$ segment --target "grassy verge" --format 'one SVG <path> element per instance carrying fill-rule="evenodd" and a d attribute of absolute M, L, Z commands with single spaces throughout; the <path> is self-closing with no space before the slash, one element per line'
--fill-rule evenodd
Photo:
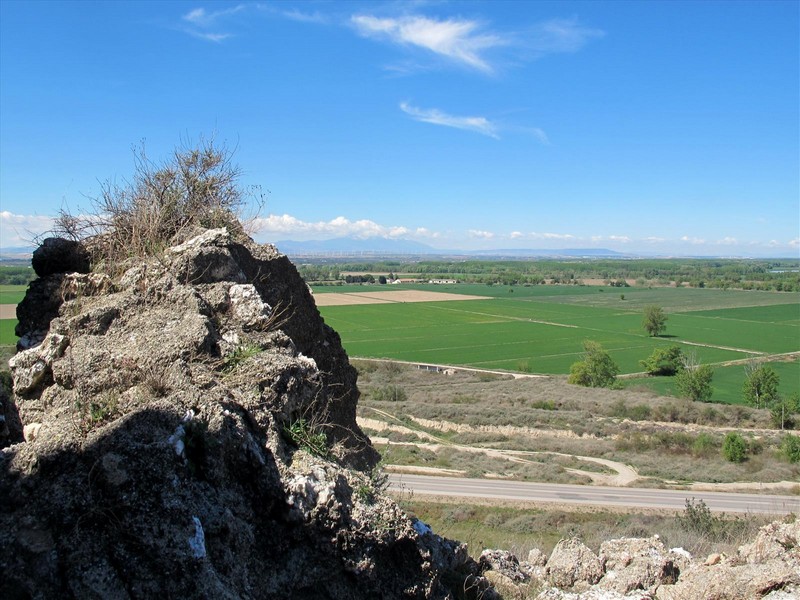
<path fill-rule="evenodd" d="M 704 556 L 712 552 L 734 552 L 739 545 L 750 540 L 759 527 L 784 515 L 735 517 L 715 516 L 702 530 L 686 519 L 686 513 L 666 514 L 623 513 L 604 511 L 568 511 L 475 504 L 439 503 L 411 498 L 401 499 L 401 506 L 411 514 L 431 526 L 435 532 L 446 537 L 466 542 L 471 555 L 476 558 L 485 548 L 501 548 L 510 550 L 523 560 L 531 549 L 538 548 L 549 554 L 561 538 L 578 537 L 596 553 L 604 540 L 622 537 L 649 537 L 657 533 L 668 548 L 681 547 L 698 556 Z"/>

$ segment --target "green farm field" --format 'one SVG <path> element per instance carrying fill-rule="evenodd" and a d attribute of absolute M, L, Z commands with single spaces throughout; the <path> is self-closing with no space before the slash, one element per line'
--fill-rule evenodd
<path fill-rule="evenodd" d="M 568 374 L 570 365 L 581 358 L 583 340 L 590 339 L 602 343 L 620 367 L 622 375 L 641 372 L 639 361 L 649 356 L 656 347 L 679 343 L 687 354 L 693 352 L 701 363 L 717 364 L 800 352 L 800 301 L 796 294 L 675 288 L 603 288 L 584 286 L 549 286 L 513 287 L 473 285 L 404 286 L 391 287 L 485 296 L 486 300 L 381 304 L 320 307 L 326 322 L 339 332 L 349 355 L 542 374 Z M 744 373 L 742 365 L 719 370 L 713 400 L 733 403 L 739 401 Z M 648 338 L 641 327 L 643 307 L 649 304 L 662 305 L 669 317 L 664 337 Z M 779 362 L 782 393 L 800 392 L 800 362 Z M 325 290 L 360 292 L 387 290 L 386 286 L 346 286 Z M 636 381 L 666 392 L 672 383 L 654 378 Z"/>
<path fill-rule="evenodd" d="M 23 300 L 27 287 L 26 285 L 8 285 L 4 284 L 0 286 L 0 304 L 12 304 L 16 305 Z"/>

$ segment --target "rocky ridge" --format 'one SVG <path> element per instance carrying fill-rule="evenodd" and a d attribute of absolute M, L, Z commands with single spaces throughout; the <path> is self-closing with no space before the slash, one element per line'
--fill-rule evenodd
<path fill-rule="evenodd" d="M 220 230 L 205 230 L 152 258 L 141 258 L 110 273 L 95 264 L 90 268 L 91 245 L 50 239 L 35 254 L 36 278 L 18 309 L 19 352 L 12 358 L 13 398 L 3 398 L 5 423 L 0 476 L 0 598 L 140 598 L 163 597 L 234 598 L 447 598 L 467 580 L 482 585 L 464 545 L 442 539 L 412 520 L 382 493 L 380 481 L 369 475 L 379 456 L 355 423 L 356 375 L 336 333 L 322 321 L 309 290 L 289 261 L 275 249 Z"/>

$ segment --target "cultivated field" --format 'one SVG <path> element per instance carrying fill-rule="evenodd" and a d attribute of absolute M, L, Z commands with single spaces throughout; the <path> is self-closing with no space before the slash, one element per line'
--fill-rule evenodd
<path fill-rule="evenodd" d="M 789 394 L 800 390 L 800 302 L 794 293 L 668 288 L 609 288 L 582 286 L 523 286 L 440 285 L 435 290 L 454 295 L 465 294 L 470 302 L 414 302 L 340 306 L 324 304 L 330 289 L 315 291 L 324 320 L 338 331 L 350 356 L 379 358 L 530 373 L 568 374 L 570 365 L 581 358 L 583 340 L 590 339 L 602 343 L 625 375 L 634 376 L 642 371 L 639 361 L 649 356 L 655 348 L 679 344 L 685 353 L 693 353 L 699 361 L 730 370 L 720 372 L 720 384 L 712 400 L 738 403 L 744 374 L 742 364 L 752 359 L 774 363 L 781 376 L 781 392 Z M 656 338 L 647 337 L 641 326 L 643 308 L 650 304 L 662 306 L 668 316 L 666 335 Z M 669 393 L 669 382 L 647 377 L 637 382 Z M 372 296 L 384 286 L 353 286 L 343 291 Z M 431 290 L 431 286 L 403 286 Z"/>

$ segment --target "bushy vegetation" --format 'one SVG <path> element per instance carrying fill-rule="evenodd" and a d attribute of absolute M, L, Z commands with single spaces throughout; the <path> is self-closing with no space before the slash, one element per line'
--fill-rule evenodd
<path fill-rule="evenodd" d="M 676 385 L 681 395 L 694 401 L 706 402 L 711 398 L 713 391 L 711 384 L 714 372 L 713 368 L 709 365 L 701 365 L 693 366 L 689 365 L 678 373 L 676 377 Z"/>
<path fill-rule="evenodd" d="M 609 353 L 598 343 L 587 339 L 583 345 L 585 353 L 583 360 L 575 363 L 570 367 L 569 383 L 588 387 L 613 387 L 616 382 L 616 377 L 619 372 L 619 368 L 611 358 Z"/>
<path fill-rule="evenodd" d="M 682 369 L 685 361 L 685 356 L 680 346 L 674 345 L 667 348 L 661 347 L 656 348 L 648 358 L 639 362 L 649 375 L 660 375 L 665 376 L 674 375 Z"/>
<path fill-rule="evenodd" d="M 748 449 L 748 445 L 744 438 L 738 432 L 729 432 L 724 439 L 722 449 L 723 454 L 726 460 L 736 463 L 742 463 L 747 457 Z"/>
<path fill-rule="evenodd" d="M 377 401 L 382 401 L 401 402 L 406 400 L 407 396 L 405 390 L 400 386 L 392 384 L 388 384 L 381 387 L 371 390 L 370 394 L 373 399 Z"/>
<path fill-rule="evenodd" d="M 181 242 L 197 228 L 228 227 L 233 235 L 243 233 L 240 219 L 249 199 L 261 200 L 256 194 L 246 193 L 237 183 L 241 171 L 230 162 L 230 153 L 211 142 L 201 142 L 197 148 L 178 148 L 170 159 L 160 164 L 150 161 L 142 147 L 134 151 L 134 174 L 131 181 L 120 184 L 109 181 L 102 184 L 101 196 L 91 199 L 90 211 L 73 213 L 66 209 L 62 210 L 55 223 L 54 234 L 78 240 L 93 235 L 104 234 L 101 242 L 91 246 L 94 262 L 102 261 L 112 265 L 127 258 L 157 254 L 170 245 Z"/>

